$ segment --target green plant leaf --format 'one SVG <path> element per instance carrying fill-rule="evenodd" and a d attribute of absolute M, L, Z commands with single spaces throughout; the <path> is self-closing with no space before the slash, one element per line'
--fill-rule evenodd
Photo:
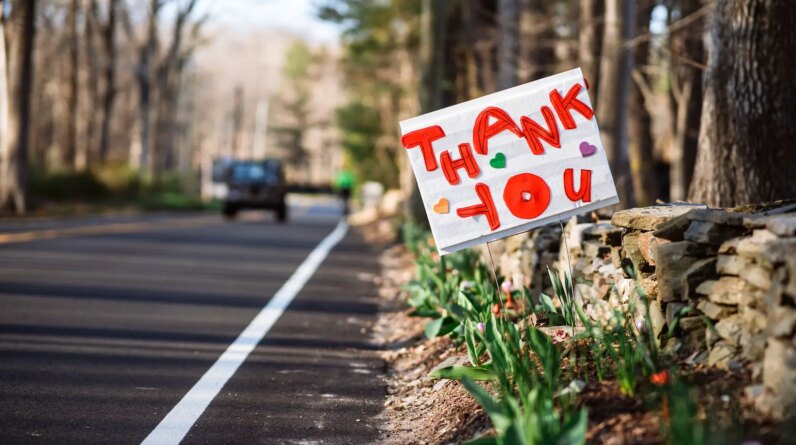
<path fill-rule="evenodd" d="M 490 413 L 493 412 L 502 412 L 500 405 L 489 393 L 486 389 L 467 378 L 463 378 L 462 383 L 465 388 L 482 407 Z"/>
<path fill-rule="evenodd" d="M 476 366 L 480 366 L 480 354 L 477 353 L 476 343 L 474 334 L 473 329 L 473 323 L 465 320 L 465 328 L 464 335 L 467 349 L 468 357 L 472 365 Z"/>
<path fill-rule="evenodd" d="M 559 445 L 579 445 L 585 443 L 588 420 L 587 412 L 585 409 L 581 409 L 575 416 L 570 417 L 562 427 L 562 435 L 556 443 Z"/>
<path fill-rule="evenodd" d="M 466 378 L 476 381 L 488 381 L 495 380 L 497 377 L 495 373 L 490 369 L 482 367 L 471 367 L 456 365 L 446 367 L 437 369 L 436 369 L 429 374 L 430 377 L 439 379 L 441 378 L 455 380 L 459 380 Z"/>
<path fill-rule="evenodd" d="M 493 437 L 480 437 L 464 443 L 464 445 L 495 445 L 499 444 L 498 439 Z"/>
<path fill-rule="evenodd" d="M 544 293 L 540 293 L 540 300 L 544 311 L 549 312 L 553 312 L 553 313 L 557 312 L 557 309 L 554 304 L 552 300 L 548 295 Z"/>
<path fill-rule="evenodd" d="M 440 331 L 442 327 L 444 319 L 442 318 L 437 318 L 426 324 L 424 330 L 427 338 L 432 339 L 440 335 Z"/>

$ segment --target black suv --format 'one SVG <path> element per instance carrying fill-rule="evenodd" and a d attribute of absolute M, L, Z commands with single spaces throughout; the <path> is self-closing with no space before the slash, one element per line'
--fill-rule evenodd
<path fill-rule="evenodd" d="M 248 209 L 262 209 L 275 210 L 278 222 L 285 222 L 287 218 L 286 194 L 287 188 L 281 162 L 274 160 L 267 160 L 263 161 L 237 161 L 231 164 L 227 170 L 226 181 L 228 188 L 227 195 L 224 201 L 222 212 L 225 217 L 233 219 L 239 210 Z"/>

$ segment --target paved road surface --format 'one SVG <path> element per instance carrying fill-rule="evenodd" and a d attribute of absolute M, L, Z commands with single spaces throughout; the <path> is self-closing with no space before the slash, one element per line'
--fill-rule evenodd
<path fill-rule="evenodd" d="M 160 215 L 74 221 L 47 220 L 30 223 L 0 223 L 0 443 L 140 443 L 202 376 L 337 223 L 338 211 L 329 204 L 292 206 L 294 217 L 288 225 L 277 225 L 270 215 L 229 223 L 213 215 Z M 185 437 L 185 443 L 371 443 L 379 436 L 375 417 L 381 409 L 384 391 L 380 377 L 383 365 L 366 339 L 376 310 L 375 290 L 371 278 L 378 272 L 374 251 L 351 229 L 296 296 L 288 308 L 204 412 Z M 33 232 L 49 236 L 26 241 L 3 240 L 1 235 Z"/>

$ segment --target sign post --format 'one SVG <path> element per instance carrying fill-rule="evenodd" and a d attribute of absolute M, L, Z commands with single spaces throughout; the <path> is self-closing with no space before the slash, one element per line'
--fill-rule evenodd
<path fill-rule="evenodd" d="M 619 202 L 616 190 L 587 91 L 587 84 L 579 68 L 406 120 L 401 122 L 402 145 L 407 149 L 437 247 L 441 255 L 509 236 Z"/>

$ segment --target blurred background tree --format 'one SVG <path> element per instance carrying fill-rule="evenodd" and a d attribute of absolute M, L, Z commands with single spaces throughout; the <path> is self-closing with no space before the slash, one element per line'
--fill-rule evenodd
<path fill-rule="evenodd" d="M 757 201 L 796 198 L 796 182 L 782 176 L 796 163 L 796 154 L 787 148 L 794 122 L 794 87 L 783 70 L 792 67 L 796 33 L 789 24 L 793 13 L 785 0 L 548 0 L 379 1 L 329 1 L 320 16 L 346 25 L 344 63 L 348 69 L 366 73 L 348 82 L 355 99 L 337 117 L 344 138 L 357 142 L 345 146 L 361 165 L 380 164 L 379 140 L 387 134 L 394 145 L 396 121 L 579 66 L 590 82 L 590 92 L 623 206 L 649 205 L 658 200 L 685 200 L 689 190 L 691 199 L 711 205 L 731 206 Z M 416 95 L 417 104 L 395 100 L 389 114 L 377 97 L 399 93 Z M 372 116 L 392 117 L 381 129 Z M 709 60 L 702 41 L 713 41 Z M 731 27 L 730 18 L 740 19 L 741 29 Z M 401 54 L 408 54 L 416 63 L 405 64 Z M 703 105 L 703 82 L 708 91 Z M 423 210 L 413 214 L 422 221 Z M 406 165 L 399 155 L 396 165 Z M 392 144 L 391 153 L 402 151 Z M 390 76 L 378 75 L 388 69 Z M 403 187 L 411 192 L 410 182 Z"/>
<path fill-rule="evenodd" d="M 373 180 L 411 195 L 415 183 L 398 135 L 400 120 L 580 66 L 590 84 L 590 94 L 624 206 L 690 199 L 713 205 L 731 206 L 754 201 L 796 198 L 796 183 L 787 176 L 796 163 L 796 153 L 788 148 L 794 136 L 794 85 L 788 81 L 794 58 L 793 8 L 788 0 L 329 0 L 312 3 L 316 23 L 335 27 L 339 39 L 324 45 L 282 30 L 239 30 L 212 23 L 213 14 L 235 4 L 240 14 L 262 7 L 287 8 L 296 4 L 265 0 L 214 2 L 199 0 L 3 0 L 0 84 L 0 209 L 20 213 L 51 198 L 79 190 L 82 198 L 164 190 L 174 185 L 198 195 L 200 179 L 204 197 L 212 161 L 221 158 L 282 157 L 301 181 L 328 182 L 342 165 L 350 166 L 362 181 Z M 424 213 L 415 195 L 407 209 L 422 221 Z"/>

